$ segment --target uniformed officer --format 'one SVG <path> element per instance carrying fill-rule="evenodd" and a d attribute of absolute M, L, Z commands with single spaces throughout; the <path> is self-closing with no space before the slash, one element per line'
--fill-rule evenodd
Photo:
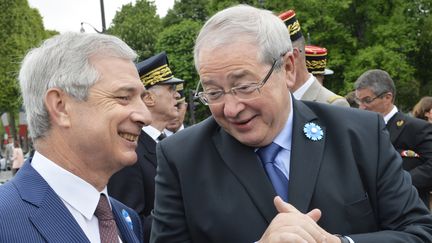
<path fill-rule="evenodd" d="M 296 99 L 312 101 L 349 107 L 349 104 L 344 97 L 337 95 L 323 86 L 308 70 L 306 65 L 305 50 L 305 39 L 301 31 L 301 27 L 294 11 L 293 10 L 289 10 L 279 15 L 286 25 L 290 33 L 290 37 L 294 48 L 293 54 L 295 59 L 296 77 L 295 81 L 290 85 L 291 91 Z"/>

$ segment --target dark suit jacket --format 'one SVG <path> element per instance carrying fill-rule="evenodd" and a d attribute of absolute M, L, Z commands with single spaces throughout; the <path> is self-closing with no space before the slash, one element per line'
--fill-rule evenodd
<path fill-rule="evenodd" d="M 12 180 L 0 187 L 0 242 L 8 242 L 12 243 L 17 242 L 51 242 L 55 243 L 64 242 L 90 242 L 72 215 L 61 200 L 41 176 L 34 170 L 28 160 Z M 142 242 L 142 228 L 138 215 L 131 209 L 112 198 L 110 198 L 111 205 L 117 226 L 120 232 L 120 236 L 123 242 L 135 243 Z M 123 216 L 123 210 L 127 211 L 132 220 L 133 231 Z"/>
<path fill-rule="evenodd" d="M 412 185 L 409 174 L 402 169 L 402 160 L 392 146 L 382 118 L 375 113 L 311 102 L 296 101 L 292 98 L 294 112 L 292 145 L 290 165 L 289 194 L 289 202 L 304 213 L 316 208 L 323 210 L 319 225 L 329 232 L 335 234 L 349 235 L 356 243 L 369 242 L 420 242 L 432 242 L 432 216 L 418 198 L 416 190 Z M 276 194 L 253 148 L 243 145 L 223 130 L 212 117 L 187 129 L 157 144 L 158 165 L 156 180 L 156 194 L 151 239 L 152 243 L 175 242 L 253 242 L 259 240 L 267 227 L 277 213 L 272 201 Z M 312 141 L 303 134 L 303 127 L 308 121 L 320 125 L 324 132 L 324 138 L 318 141 Z"/>
<path fill-rule="evenodd" d="M 154 180 L 156 173 L 157 162 L 156 161 L 156 143 L 148 134 L 143 131 L 141 131 L 138 141 L 137 151 L 138 160 L 134 165 L 124 168 L 112 176 L 108 184 L 108 189 L 109 195 L 120 201 L 129 207 L 133 208 L 140 216 L 143 223 L 144 231 L 144 242 L 148 242 L 150 237 L 151 223 L 151 217 L 150 213 L 154 206 L 154 192 L 155 184 Z"/>
<path fill-rule="evenodd" d="M 391 141 L 396 150 L 400 152 L 404 150 L 411 150 L 417 153 L 421 157 L 403 157 L 403 168 L 407 170 L 411 174 L 413 185 L 417 188 L 422 199 L 428 204 L 429 191 L 432 190 L 432 124 L 429 123 L 423 120 L 411 117 L 400 112 L 397 112 L 388 122 L 386 126 L 390 134 Z"/>

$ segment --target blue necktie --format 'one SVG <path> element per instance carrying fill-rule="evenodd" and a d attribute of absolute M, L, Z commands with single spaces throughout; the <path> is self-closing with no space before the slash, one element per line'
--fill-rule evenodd
<path fill-rule="evenodd" d="M 275 165 L 275 159 L 277 155 L 283 148 L 275 143 L 271 143 L 265 147 L 258 149 L 257 153 L 261 160 L 268 176 L 270 179 L 276 192 L 284 201 L 288 202 L 288 179 L 279 168 Z"/>

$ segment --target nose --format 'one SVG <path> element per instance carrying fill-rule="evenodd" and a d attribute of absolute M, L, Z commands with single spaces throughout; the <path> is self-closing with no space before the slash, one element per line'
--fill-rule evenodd
<path fill-rule="evenodd" d="M 174 95 L 175 99 L 179 99 L 181 96 L 179 92 L 175 91 Z"/>
<path fill-rule="evenodd" d="M 138 124 L 142 127 L 145 126 L 150 125 L 152 121 L 152 117 L 150 112 L 148 108 L 142 99 L 138 99 L 138 101 L 135 107 L 133 113 L 132 111 L 131 117 L 132 121 L 133 121 Z"/>
<path fill-rule="evenodd" d="M 232 118 L 236 118 L 241 111 L 244 110 L 245 106 L 243 102 L 239 101 L 234 95 L 228 94 L 227 93 L 224 97 L 224 113 L 225 117 Z"/>

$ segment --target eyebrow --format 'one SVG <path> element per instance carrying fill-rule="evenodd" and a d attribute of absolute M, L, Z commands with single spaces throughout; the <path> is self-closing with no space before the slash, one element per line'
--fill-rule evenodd
<path fill-rule="evenodd" d="M 123 86 L 125 87 L 121 87 L 113 91 L 115 92 L 113 93 L 122 92 L 134 93 L 138 92 L 138 89 L 136 87 L 128 86 Z M 144 88 L 140 94 L 141 97 L 143 97 L 148 94 L 149 91 L 145 89 Z"/>
<path fill-rule="evenodd" d="M 240 69 L 242 70 L 238 70 L 234 71 L 227 76 L 228 80 L 232 80 L 235 81 L 245 77 L 245 76 L 249 75 L 253 75 L 253 73 L 248 70 L 244 69 Z M 217 83 L 215 80 L 209 79 L 211 80 L 200 80 L 203 85 L 211 85 Z"/>

